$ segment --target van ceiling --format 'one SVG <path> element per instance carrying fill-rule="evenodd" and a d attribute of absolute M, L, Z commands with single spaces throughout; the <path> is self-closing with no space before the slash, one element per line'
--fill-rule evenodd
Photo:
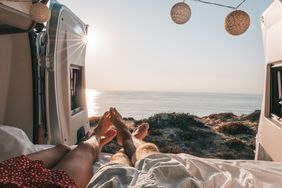
<path fill-rule="evenodd" d="M 15 7 L 7 6 L 6 4 L 0 3 L 0 34 L 4 34 L 11 33 L 27 31 L 31 29 L 34 25 L 34 23 L 29 14 L 29 13 L 26 12 L 27 7 L 26 6 L 23 12 L 22 9 L 19 8 L 14 6 Z"/>

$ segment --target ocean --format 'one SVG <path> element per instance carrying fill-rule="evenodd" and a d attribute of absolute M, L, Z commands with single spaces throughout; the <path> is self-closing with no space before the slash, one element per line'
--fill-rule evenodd
<path fill-rule="evenodd" d="M 203 93 L 181 92 L 144 92 L 110 91 L 99 91 L 87 89 L 86 93 L 87 95 L 87 101 L 89 116 L 99 116 L 111 107 L 116 107 L 124 117 L 132 117 L 136 119 L 140 119 L 147 118 L 157 113 L 168 112 L 172 112 L 189 113 L 200 117 L 215 113 L 230 112 L 238 115 L 247 114 L 261 108 L 262 99 L 262 95 L 250 94 L 234 94 L 212 93 Z"/>

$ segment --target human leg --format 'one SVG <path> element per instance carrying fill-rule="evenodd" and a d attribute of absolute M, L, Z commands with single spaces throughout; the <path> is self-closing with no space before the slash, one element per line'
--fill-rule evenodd
<path fill-rule="evenodd" d="M 130 160 L 126 154 L 125 154 L 123 149 L 121 149 L 121 150 L 117 152 L 117 153 L 112 156 L 110 161 L 112 162 L 124 164 L 128 166 L 133 166 Z"/>
<path fill-rule="evenodd" d="M 28 158 L 32 160 L 39 160 L 43 161 L 44 167 L 48 168 L 52 168 L 63 158 L 65 154 L 66 154 L 73 149 L 72 148 L 68 146 L 61 144 L 59 144 L 55 146 L 55 147 L 37 152 L 27 155 Z M 86 140 L 88 139 L 95 134 L 100 135 L 104 135 L 101 133 L 104 133 L 109 129 L 111 125 L 110 118 L 110 114 L 107 110 L 103 115 L 94 131 L 88 135 L 87 136 Z M 107 142 L 107 139 L 103 139 L 100 144 L 100 148 L 101 148 L 105 145 L 102 141 Z M 109 135 L 105 138 L 109 138 L 112 136 L 110 135 Z M 110 133 L 113 134 L 113 132 Z"/>
<path fill-rule="evenodd" d="M 71 148 L 65 145 L 61 144 L 59 144 L 52 148 L 44 150 L 27 155 L 28 158 L 32 160 L 39 160 L 43 161 L 43 163 L 44 167 L 49 168 L 50 168 L 54 167 L 59 160 L 67 153 L 72 150 L 71 149 Z"/>
<path fill-rule="evenodd" d="M 151 143 L 147 143 L 138 138 L 138 136 L 143 139 L 146 136 L 148 128 L 148 124 L 142 128 L 136 130 L 138 130 L 138 131 L 132 135 L 129 130 L 125 123 L 123 121 L 122 117 L 118 111 L 114 108 L 110 109 L 111 118 L 113 123 L 116 127 L 117 128 L 117 132 L 118 140 L 121 140 L 121 142 L 124 148 L 125 152 L 125 153 L 131 161 L 134 166 L 135 162 L 147 156 L 152 154 L 159 153 L 159 149 L 156 145 Z"/>
<path fill-rule="evenodd" d="M 54 169 L 58 170 L 62 170 L 66 172 L 75 182 L 78 187 L 85 187 L 88 183 L 92 176 L 93 176 L 92 167 L 93 162 L 97 160 L 99 154 L 101 149 L 104 145 L 112 140 L 116 136 L 116 131 L 112 130 L 107 131 L 111 124 L 109 118 L 108 113 L 105 113 L 97 127 L 98 131 L 94 131 L 87 140 L 83 141 L 84 142 L 79 143 L 77 147 L 65 155 L 57 164 Z M 99 146 L 99 141 L 101 138 L 100 144 Z"/>
<path fill-rule="evenodd" d="M 131 161 L 125 153 L 124 148 L 117 152 L 117 153 L 112 156 L 111 161 L 112 162 L 121 163 L 129 166 L 133 166 Z M 140 140 L 143 140 L 147 134 L 149 126 L 149 124 L 145 123 L 143 123 L 140 125 L 133 131 L 132 136 Z M 118 144 L 121 145 L 122 145 L 122 136 L 123 135 L 119 134 L 118 139 Z"/>

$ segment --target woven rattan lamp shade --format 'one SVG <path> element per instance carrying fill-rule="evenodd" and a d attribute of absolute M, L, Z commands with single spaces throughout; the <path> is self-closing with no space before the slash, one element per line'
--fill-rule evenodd
<path fill-rule="evenodd" d="M 245 12 L 240 10 L 236 10 L 227 15 L 227 16 L 225 19 L 225 29 L 229 34 L 234 35 L 240 35 L 247 31 L 250 25 L 250 19 L 249 15 Z"/>
<path fill-rule="evenodd" d="M 184 2 L 180 2 L 176 4 L 172 7 L 171 12 L 171 19 L 177 24 L 184 24 L 189 21 L 189 20 L 191 17 L 191 10 L 189 6 L 185 3 Z"/>
<path fill-rule="evenodd" d="M 45 5 L 41 3 L 36 3 L 32 5 L 30 10 L 30 14 L 33 20 L 38 23 L 43 23 L 49 20 L 51 15 L 51 13 L 48 7 Z"/>

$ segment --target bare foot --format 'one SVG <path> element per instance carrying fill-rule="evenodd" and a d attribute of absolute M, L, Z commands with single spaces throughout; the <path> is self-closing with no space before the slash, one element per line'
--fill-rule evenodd
<path fill-rule="evenodd" d="M 106 111 L 103 115 L 98 123 L 98 124 L 95 128 L 93 132 L 90 136 L 92 136 L 94 133 L 97 137 L 101 137 L 101 136 L 105 135 L 105 134 L 110 128 L 112 124 L 111 121 L 111 116 L 109 111 Z"/>
<path fill-rule="evenodd" d="M 146 137 L 148 133 L 149 125 L 148 123 L 143 123 L 141 124 L 133 131 L 132 135 L 138 139 L 142 140 Z"/>
<path fill-rule="evenodd" d="M 131 136 L 131 134 L 127 126 L 123 120 L 121 114 L 114 108 L 110 108 L 110 111 L 112 123 L 113 123 L 117 130 L 117 140 L 119 145 L 122 145 L 122 139 L 125 135 L 130 136 Z"/>
<path fill-rule="evenodd" d="M 149 125 L 148 123 L 143 123 L 141 124 L 133 131 L 132 136 L 133 136 L 138 139 L 142 140 L 146 137 L 148 133 Z M 122 138 L 123 134 L 119 131 L 117 133 L 117 142 L 121 147 L 122 145 Z"/>
<path fill-rule="evenodd" d="M 117 108 L 110 108 L 110 113 L 112 122 L 114 125 L 118 130 L 129 131 L 129 130 L 124 121 L 121 115 L 116 109 Z"/>
<path fill-rule="evenodd" d="M 117 141 L 118 145 L 122 146 L 123 144 L 122 145 L 122 140 L 123 136 L 121 135 L 123 135 L 121 131 L 117 131 Z"/>
<path fill-rule="evenodd" d="M 99 145 L 100 151 L 101 151 L 104 146 L 113 140 L 113 138 L 117 135 L 117 131 L 112 129 L 110 129 L 110 131 L 109 129 L 101 139 L 100 142 L 100 147 Z"/>

